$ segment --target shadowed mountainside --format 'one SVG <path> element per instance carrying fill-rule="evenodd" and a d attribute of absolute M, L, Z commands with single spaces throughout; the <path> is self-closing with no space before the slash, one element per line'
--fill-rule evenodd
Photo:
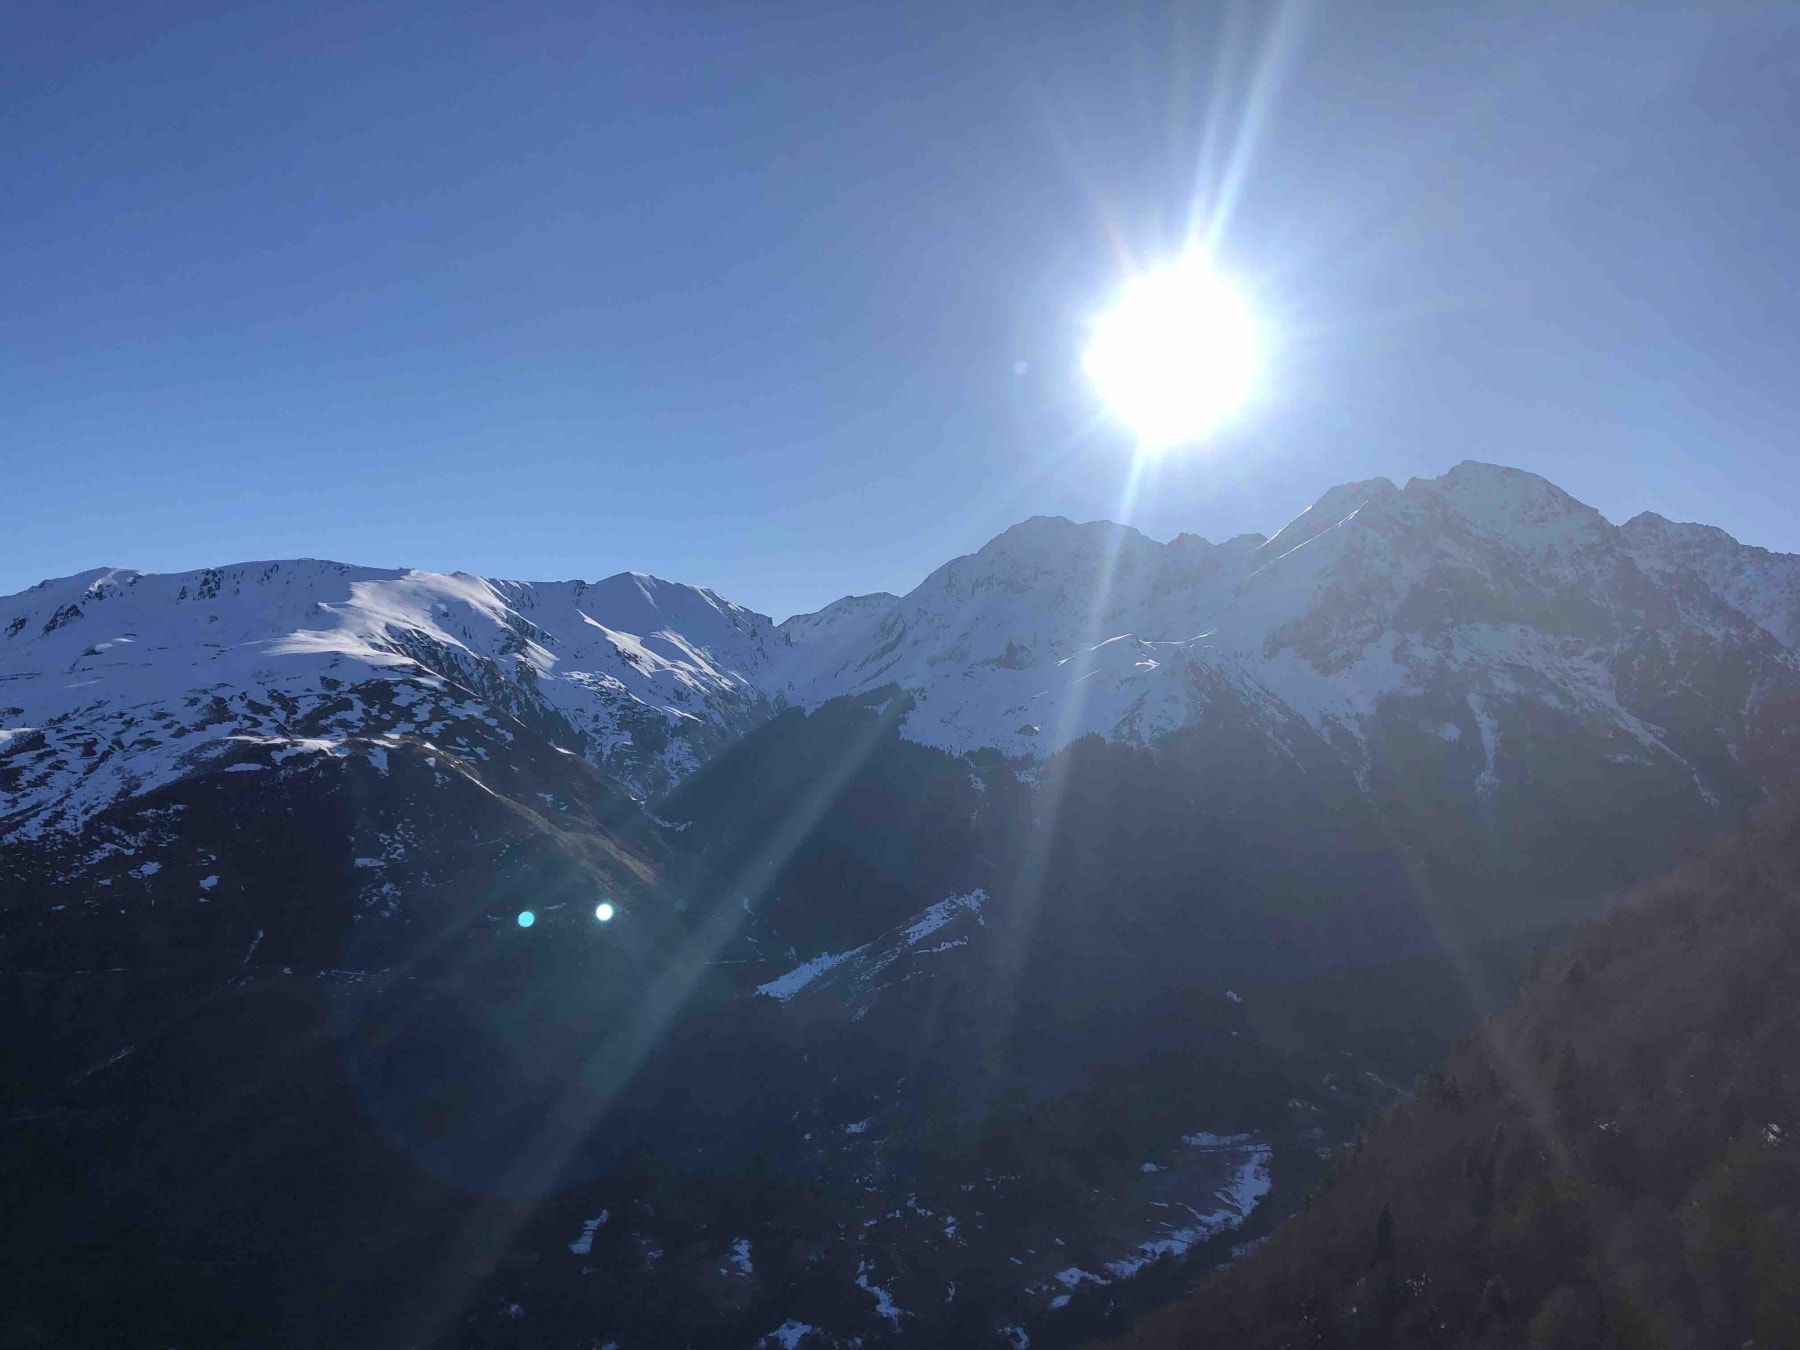
<path fill-rule="evenodd" d="M 1615 913 L 1541 960 L 1513 1009 L 1487 1022 L 1421 1083 L 1417 1098 L 1389 1110 L 1341 1160 L 1309 1205 L 1248 1259 L 1212 1277 L 1187 1301 L 1149 1317 L 1120 1347 L 1583 1347 L 1790 1346 L 1800 1343 L 1800 983 L 1800 792 L 1794 793 L 1683 871 L 1641 889 Z"/>

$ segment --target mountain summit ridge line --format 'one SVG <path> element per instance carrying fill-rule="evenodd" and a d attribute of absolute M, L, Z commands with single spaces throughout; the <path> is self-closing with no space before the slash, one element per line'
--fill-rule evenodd
<path fill-rule="evenodd" d="M 1219 545 L 1187 533 L 1161 544 L 1130 526 L 1035 515 L 938 568 L 905 595 L 848 596 L 779 624 L 708 589 L 628 571 L 599 581 L 524 582 L 302 559 L 240 564 L 167 575 L 95 568 L 0 600 L 0 832 L 74 826 L 108 801 L 164 783 L 242 741 L 297 743 L 414 732 L 432 721 L 316 714 L 348 684 L 418 680 L 426 700 L 475 697 L 503 715 L 534 718 L 640 800 L 653 800 L 779 709 L 897 685 L 917 696 L 902 734 L 940 749 L 1039 760 L 1084 735 L 1154 745 L 1224 698 L 1266 722 L 1275 741 L 1290 716 L 1325 738 L 1366 782 L 1371 718 L 1410 703 L 1442 739 L 1480 741 L 1479 793 L 1499 782 L 1497 706 L 1526 696 L 1611 725 L 1625 753 L 1672 757 L 1708 799 L 1768 794 L 1780 773 L 1742 768 L 1745 755 L 1788 762 L 1791 730 L 1769 744 L 1743 734 L 1772 699 L 1784 709 L 1800 681 L 1800 558 L 1745 546 L 1718 530 L 1645 513 L 1616 526 L 1536 474 L 1466 460 L 1439 478 L 1340 484 L 1272 536 L 1242 535 Z M 1694 643 L 1737 668 L 1739 726 L 1682 727 L 1679 690 L 1641 688 L 1646 661 L 1695 660 Z"/>

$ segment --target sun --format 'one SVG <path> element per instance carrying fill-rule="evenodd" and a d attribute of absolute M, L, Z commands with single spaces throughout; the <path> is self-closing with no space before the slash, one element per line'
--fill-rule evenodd
<path fill-rule="evenodd" d="M 1264 360 L 1263 337 L 1243 294 L 1199 262 L 1184 261 L 1166 269 L 1134 277 L 1115 306 L 1097 320 L 1083 366 L 1109 409 L 1138 435 L 1142 448 L 1158 451 L 1204 439 L 1237 416 L 1260 389 Z"/>

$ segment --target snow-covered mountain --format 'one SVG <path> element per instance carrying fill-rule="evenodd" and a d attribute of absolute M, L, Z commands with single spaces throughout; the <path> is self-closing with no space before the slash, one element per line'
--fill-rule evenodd
<path fill-rule="evenodd" d="M 303 561 L 253 563 L 165 576 L 109 568 L 49 582 L 0 601 L 0 825 L 9 834 L 75 827 L 109 801 L 166 783 L 221 755 L 374 752 L 405 735 L 455 747 L 459 719 L 524 718 L 638 798 L 654 800 L 775 710 L 898 684 L 915 698 L 901 734 L 947 751 L 1040 760 L 1085 735 L 1151 746 L 1211 715 L 1255 720 L 1277 746 L 1298 732 L 1322 737 L 1366 786 L 1400 737 L 1447 744 L 1467 787 L 1486 798 L 1517 770 L 1534 720 L 1549 712 L 1622 764 L 1674 768 L 1708 801 L 1757 799 L 1794 769 L 1800 685 L 1800 558 L 1742 546 L 1718 530 L 1645 515 L 1618 527 L 1533 474 L 1470 462 L 1400 489 L 1383 479 L 1337 487 L 1270 538 L 1246 534 L 1218 546 L 1188 534 L 1163 545 L 1126 526 L 1034 517 L 937 570 L 906 596 L 854 596 L 778 625 L 705 589 L 629 573 L 598 582 L 531 583 Z"/>
<path fill-rule="evenodd" d="M 598 582 L 529 583 L 293 560 L 165 576 L 97 570 L 0 599 L 0 1026 L 0 1095 L 21 1103 L 0 1166 L 49 1307 L 75 1257 L 35 1237 L 113 1205 L 154 1233 L 82 1256 L 135 1328 L 164 1276 L 151 1250 L 197 1261 L 282 1344 L 593 1345 L 1077 1345 L 1111 1332 L 1298 1206 L 1332 1146 L 1444 1052 L 1538 940 L 1690 853 L 1800 772 L 1800 561 L 1650 515 L 1617 527 L 1532 474 L 1468 463 L 1437 479 L 1338 486 L 1272 537 L 1157 542 L 1117 524 L 1028 519 L 901 595 L 852 596 L 779 625 L 705 590 L 630 573 Z M 218 1343 L 222 1312 L 192 1289 L 166 1305 L 169 1343 Z"/>
<path fill-rule="evenodd" d="M 1363 779 L 1378 760 L 1377 729 L 1389 723 L 1478 748 L 1472 780 L 1485 793 L 1500 782 L 1508 709 L 1548 706 L 1612 743 L 1618 760 L 1680 763 L 1702 795 L 1716 795 L 1741 763 L 1791 749 L 1800 626 L 1800 558 L 1741 546 L 1720 531 L 1644 515 L 1619 528 L 1535 475 L 1469 462 L 1434 480 L 1413 480 L 1400 490 L 1384 478 L 1335 488 L 1273 537 L 1243 536 L 1218 546 L 1185 534 L 1164 546 L 1127 527 L 1035 517 L 941 568 L 905 598 L 865 597 L 782 625 L 793 645 L 775 668 L 776 692 L 809 707 L 840 694 L 897 682 L 919 698 L 903 734 L 958 753 L 992 746 L 1011 756 L 1045 756 L 1083 735 L 1151 744 L 1204 715 L 1210 690 L 1229 689 L 1246 709 L 1294 714 L 1329 741 Z M 1733 694 L 1713 710 L 1707 683 L 1729 665 Z M 1769 788 L 1794 762 L 1784 754 L 1758 784 Z M 1710 705 L 1697 719 L 1683 715 L 1694 701 Z"/>
<path fill-rule="evenodd" d="M 302 560 L 243 564 L 169 576 L 107 568 L 44 583 L 0 602 L 0 828 L 31 833 L 78 826 L 112 799 L 151 790 L 223 757 L 380 754 L 403 736 L 457 750 L 462 722 L 525 719 L 641 797 L 661 792 L 773 710 L 757 679 L 781 639 L 770 622 L 705 590 L 627 573 L 602 581 L 537 584 Z"/>

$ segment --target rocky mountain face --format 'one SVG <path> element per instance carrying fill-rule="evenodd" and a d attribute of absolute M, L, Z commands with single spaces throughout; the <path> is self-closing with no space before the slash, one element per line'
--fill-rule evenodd
<path fill-rule="evenodd" d="M 941 568 L 907 596 L 855 596 L 779 625 L 704 590 L 637 575 L 545 585 L 286 561 L 166 576 L 99 570 L 0 600 L 0 938 L 8 1194 L 65 1240 L 23 1252 L 17 1343 L 99 1343 L 155 1325 L 163 1343 L 586 1345 L 1067 1344 L 1117 1328 L 1292 1210 L 1330 1151 L 1500 997 L 1530 946 L 1739 821 L 1800 766 L 1800 561 L 1647 515 L 1617 528 L 1539 478 L 1469 463 L 1436 480 L 1338 487 L 1272 538 L 1157 543 L 1126 527 L 1034 518 Z"/>

